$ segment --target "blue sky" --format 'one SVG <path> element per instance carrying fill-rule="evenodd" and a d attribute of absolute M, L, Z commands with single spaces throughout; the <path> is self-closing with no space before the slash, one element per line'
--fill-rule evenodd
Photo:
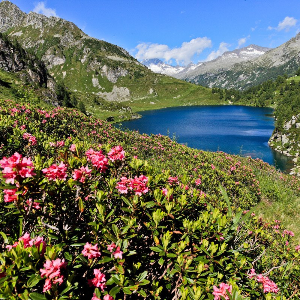
<path fill-rule="evenodd" d="M 19 0 L 10 0 L 25 12 L 35 11 L 49 16 L 54 15 L 73 22 L 86 33 L 91 36 L 120 46 L 128 51 L 139 60 L 150 58 L 159 58 L 172 64 L 185 65 L 189 63 L 210 60 L 220 55 L 225 51 L 243 47 L 252 44 L 274 48 L 286 42 L 300 31 L 300 0 L 163 0 L 49 0 L 45 1 Z"/>

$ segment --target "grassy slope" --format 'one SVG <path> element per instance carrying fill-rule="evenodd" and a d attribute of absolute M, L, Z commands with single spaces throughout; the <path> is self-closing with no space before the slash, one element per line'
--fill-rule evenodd
<path fill-rule="evenodd" d="M 300 242 L 300 218 L 300 200 L 294 192 L 294 191 L 286 187 L 286 181 L 279 180 L 280 176 L 272 167 L 268 167 L 268 171 L 261 171 L 255 163 L 253 167 L 260 183 L 261 188 L 264 193 L 262 200 L 255 209 L 256 213 L 264 218 L 271 219 L 276 218 L 282 221 L 284 226 L 295 232 Z M 139 111 L 149 109 L 158 109 L 164 107 L 186 105 L 185 98 L 190 99 L 188 103 L 195 104 L 216 104 L 216 100 L 212 99 L 210 90 L 204 88 L 200 89 L 190 83 L 190 89 L 184 93 L 182 98 L 170 99 L 164 101 L 160 100 L 160 97 L 156 97 L 155 100 L 151 98 L 139 100 L 133 103 L 132 102 L 126 103 L 132 106 L 134 111 Z M 15 75 L 0 70 L 0 78 L 2 81 L 0 88 L 0 95 L 1 99 L 14 99 L 18 102 L 29 101 L 47 107 L 48 105 L 33 97 L 33 91 L 28 88 L 27 90 L 22 86 Z M 106 109 L 100 110 L 94 115 L 99 115 L 105 118 L 112 115 L 119 116 L 119 110 L 112 111 L 107 106 Z M 207 155 L 212 159 L 212 164 L 219 154 L 211 153 Z M 168 81 L 168 77 L 163 76 L 158 90 L 162 89 L 164 80 Z M 288 182 L 292 180 L 292 177 L 284 177 L 287 175 L 282 175 Z M 86 108 L 90 109 L 95 109 L 92 104 Z M 204 90 L 203 94 L 199 95 L 199 90 Z M 179 85 L 177 88 L 182 92 Z M 242 161 L 246 158 L 240 158 Z M 105 102 L 102 106 L 107 105 Z M 151 102 L 156 104 L 148 104 Z"/>
<path fill-rule="evenodd" d="M 219 183 L 226 187 L 229 195 L 237 206 L 248 207 L 258 204 L 254 209 L 255 213 L 265 219 L 272 219 L 276 218 L 282 221 L 283 225 L 289 229 L 294 231 L 297 238 L 295 239 L 300 241 L 300 227 L 299 210 L 296 209 L 300 206 L 299 193 L 300 183 L 297 178 L 283 174 L 275 170 L 276 169 L 259 160 L 254 160 L 247 158 L 215 152 L 207 152 L 189 148 L 171 141 L 169 138 L 161 136 L 153 136 L 150 138 L 145 135 L 142 136 L 133 132 L 123 132 L 104 122 L 102 130 L 109 133 L 107 137 L 98 138 L 88 137 L 84 131 L 77 127 L 75 121 L 74 124 L 70 123 L 70 127 L 74 127 L 81 138 L 95 140 L 96 143 L 103 143 L 122 144 L 126 151 L 143 159 L 147 159 L 151 165 L 161 170 L 165 170 L 170 169 L 171 175 L 176 176 L 180 174 L 183 176 L 202 177 L 202 190 L 209 195 L 211 201 L 214 202 L 220 196 L 219 191 Z M 28 102 L 28 99 L 18 99 L 18 103 Z M 13 145 L 9 145 L 10 151 L 14 152 Z M 231 171 L 232 166 L 236 167 L 236 171 Z M 213 164 L 217 170 L 212 169 Z"/>

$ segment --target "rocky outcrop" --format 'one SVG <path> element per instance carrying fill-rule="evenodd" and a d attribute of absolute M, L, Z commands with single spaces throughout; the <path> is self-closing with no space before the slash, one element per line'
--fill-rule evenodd
<path fill-rule="evenodd" d="M 110 92 L 102 92 L 104 93 L 99 92 L 98 95 L 104 98 L 105 100 L 110 101 L 119 101 L 117 102 L 128 101 L 130 98 L 130 92 L 128 88 L 124 87 L 120 87 L 114 86 L 112 91 Z"/>
<path fill-rule="evenodd" d="M 12 43 L 8 41 L 5 36 L 0 35 L 0 68 L 8 72 L 19 72 L 24 71 L 21 77 L 24 81 L 28 82 L 32 82 L 40 85 L 40 86 L 44 85 L 47 86 L 48 78 L 47 72 L 46 68 L 43 63 L 27 53 L 24 49 L 22 49 L 18 43 Z"/>
<path fill-rule="evenodd" d="M 66 87 L 72 90 L 86 93 L 91 92 L 96 93 L 104 93 L 104 98 L 112 101 L 129 99 L 130 92 L 128 87 L 118 87 L 119 78 L 129 75 L 133 77 L 137 68 L 146 68 L 141 65 L 126 51 L 120 47 L 88 36 L 73 23 L 57 17 L 49 17 L 33 12 L 27 14 L 23 12 L 16 6 L 7 0 L 0 3 L 0 32 L 7 32 L 8 36 L 11 40 L 17 38 L 22 47 L 27 50 L 36 54 L 44 63 L 52 76 L 57 80 L 64 80 Z M 79 80 L 72 80 L 76 77 Z M 120 96 L 120 100 L 115 98 Z"/>
<path fill-rule="evenodd" d="M 300 142 L 298 139 L 300 127 L 300 114 L 292 116 L 292 118 L 283 125 L 283 129 L 280 131 L 277 129 L 275 130 L 270 138 L 268 143 L 270 147 L 276 151 L 281 153 L 287 156 L 293 157 L 294 167 L 290 173 L 300 176 Z"/>

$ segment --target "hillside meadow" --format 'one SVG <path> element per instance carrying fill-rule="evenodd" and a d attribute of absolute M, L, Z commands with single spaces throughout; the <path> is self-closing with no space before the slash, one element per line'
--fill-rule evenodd
<path fill-rule="evenodd" d="M 137 132 L 121 131 L 110 124 L 94 117 L 88 117 L 75 110 L 64 108 L 51 109 L 20 101 L 0 100 L 0 176 L 1 184 L 0 211 L 0 299 L 105 299 L 298 299 L 300 294 L 299 225 L 297 208 L 299 204 L 300 183 L 298 178 L 281 173 L 262 161 L 231 155 L 221 152 L 210 153 L 189 148 L 165 136 L 157 135 L 142 135 Z"/>

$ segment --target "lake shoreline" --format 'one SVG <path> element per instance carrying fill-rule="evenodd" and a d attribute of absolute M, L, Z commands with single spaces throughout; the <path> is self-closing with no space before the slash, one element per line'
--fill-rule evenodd
<path fill-rule="evenodd" d="M 275 116 L 273 115 L 274 107 L 262 108 L 254 106 L 250 106 L 241 104 L 223 104 L 219 105 L 213 104 L 208 104 L 206 105 L 191 105 L 167 107 L 156 109 L 151 109 L 140 111 L 142 118 L 137 120 L 140 120 L 144 118 L 145 114 L 160 114 L 164 113 L 164 110 L 170 110 L 175 111 L 182 110 L 186 110 L 218 108 L 223 108 L 221 109 L 228 108 L 230 111 L 230 108 L 243 110 L 244 108 L 257 113 L 257 110 L 264 110 L 267 118 L 272 118 Z M 237 155 L 243 156 L 247 156 L 247 151 L 242 150 L 230 152 L 222 149 L 224 148 L 220 145 L 221 151 Z M 272 134 L 274 130 L 274 125 L 272 125 L 272 128 L 268 127 L 268 132 L 263 134 L 265 140 L 264 143 L 267 143 Z M 215 149 L 207 149 L 200 147 L 196 147 L 188 141 L 188 146 L 192 148 L 196 148 L 200 150 L 214 152 L 219 150 L 219 148 Z M 129 121 L 122 121 L 117 123 L 123 125 L 123 127 L 127 127 L 130 130 L 139 130 L 136 128 L 129 128 L 122 123 L 126 123 L 127 124 L 132 123 L 132 120 Z M 246 134 L 248 134 L 253 129 L 252 125 L 247 127 Z M 148 132 L 143 132 L 149 134 L 157 134 L 156 130 Z M 272 165 L 276 164 L 270 161 L 270 157 L 269 160 L 262 159 Z M 158 133 L 165 135 L 168 135 L 166 130 Z M 291 170 L 293 166 L 292 167 L 289 161 L 289 172 Z M 204 124 L 204 126 L 207 132 L 207 124 Z M 251 122 L 256 121 L 252 117 Z M 257 149 L 258 152 L 265 150 Z M 236 125 L 236 129 L 239 128 L 239 125 Z M 291 160 L 288 156 L 287 161 Z M 282 166 L 278 166 L 282 170 Z M 261 133 L 255 133 L 259 135 Z M 265 137 L 267 133 L 267 138 Z M 275 150 L 270 147 L 270 149 Z M 173 132 L 169 132 L 172 134 Z"/>

